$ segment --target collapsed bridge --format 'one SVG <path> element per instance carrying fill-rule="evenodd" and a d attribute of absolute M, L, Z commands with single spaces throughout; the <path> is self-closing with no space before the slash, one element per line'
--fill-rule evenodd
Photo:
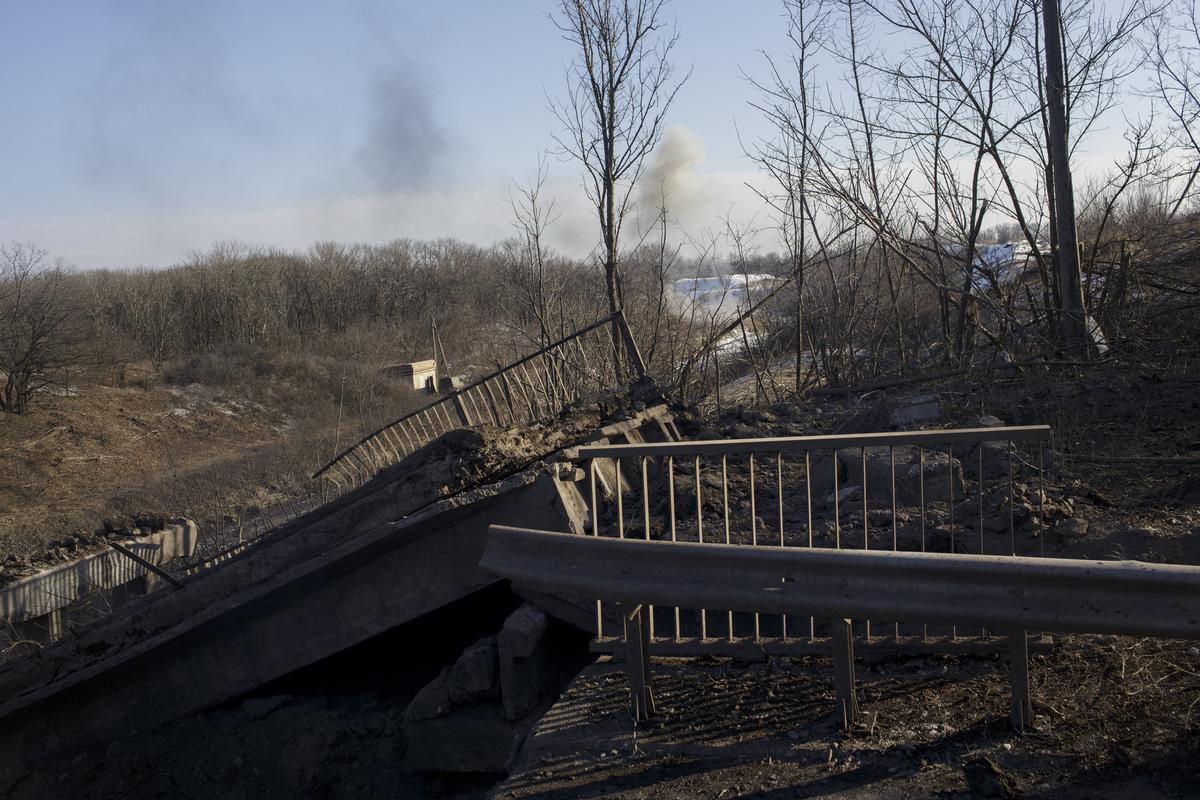
<path fill-rule="evenodd" d="M 620 315 L 587 327 L 394 422 L 348 449 L 316 476 L 328 482 L 327 503 L 254 540 L 228 542 L 190 535 L 184 559 L 172 563 L 178 588 L 163 588 L 113 611 L 108 619 L 72 632 L 30 658 L 11 661 L 0 673 L 0 769 L 10 778 L 21 763 L 48 753 L 111 739 L 130 729 L 144 729 L 214 706 L 474 594 L 502 580 L 478 568 L 489 523 L 504 522 L 585 532 L 587 507 L 561 451 L 581 444 L 658 441 L 679 438 L 669 411 L 650 387 L 637 384 L 645 369 Z M 555 604 L 544 598 L 541 604 L 584 626 L 592 617 L 587 609 L 566 599 Z M 60 630 L 72 609 L 29 603 L 38 614 L 57 613 Z M 25 593 L 51 584 L 44 578 Z"/>
<path fill-rule="evenodd" d="M 540 660 L 547 616 L 592 634 L 592 651 L 626 658 L 636 718 L 652 712 L 650 655 L 834 656 L 837 704 L 846 725 L 855 719 L 853 654 L 1001 653 L 1018 665 L 1027 646 L 1048 647 L 1049 638 L 994 630 L 991 618 L 932 614 L 918 603 L 894 610 L 915 584 L 901 582 L 851 609 L 807 605 L 812 593 L 754 585 L 742 596 L 686 593 L 653 562 L 671 566 L 676 554 L 657 545 L 696 544 L 696 563 L 707 569 L 728 556 L 702 548 L 746 546 L 736 563 L 754 564 L 768 548 L 798 565 L 816 560 L 828 571 L 857 561 L 839 556 L 825 562 L 822 550 L 863 550 L 884 574 L 942 553 L 991 557 L 1041 556 L 1046 530 L 1062 512 L 1043 484 L 1046 426 L 1007 427 L 684 442 L 669 410 L 649 383 L 632 337 L 618 314 L 551 344 L 366 436 L 317 473 L 328 502 L 250 542 L 187 536 L 188 557 L 164 566 L 161 558 L 145 559 L 183 585 L 132 599 L 101 623 L 79 629 L 34 657 L 0 669 L 0 789 L 12 783 L 21 763 L 213 708 L 386 633 L 441 612 L 498 584 L 528 603 L 410 699 L 408 767 L 417 771 L 503 771 L 523 732 L 544 710 L 537 687 L 554 681 Z M 504 565 L 495 547 L 485 559 L 489 526 L 569 533 L 562 554 L 531 569 Z M 1014 666 L 1014 723 L 1029 717 L 1027 676 Z M 626 566 L 580 570 L 594 553 L 630 553 Z M 70 618 L 70 607 L 29 602 L 30 613 Z M 605 539 L 640 540 L 638 552 L 614 550 Z M 416 637 L 405 644 L 414 659 L 433 649 Z M 760 601 L 770 590 L 794 598 L 790 605 Z"/>

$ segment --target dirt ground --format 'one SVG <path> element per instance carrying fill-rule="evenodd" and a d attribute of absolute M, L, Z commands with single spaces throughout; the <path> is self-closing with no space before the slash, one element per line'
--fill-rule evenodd
<path fill-rule="evenodd" d="M 188 516 L 207 521 L 224 513 L 243 513 L 283 503 L 301 493 L 316 458 L 303 459 L 304 446 L 292 436 L 313 436 L 313 432 L 288 411 L 195 384 L 186 387 L 118 388 L 95 385 L 79 396 L 46 398 L 25 415 L 4 414 L 0 422 L 0 555 L 44 559 L 49 541 L 69 539 L 74 532 L 90 536 L 107 518 L 118 528 L 130 525 L 132 515 Z"/>
<path fill-rule="evenodd" d="M 859 668 L 860 700 L 864 722 L 848 735 L 839 734 L 832 719 L 833 687 L 827 659 L 777 659 L 754 665 L 698 660 L 658 660 L 652 675 L 660 717 L 636 727 L 627 713 L 627 683 L 620 665 L 603 660 L 581 674 L 541 723 L 527 744 L 523 769 L 496 788 L 496 798 L 651 798 L 816 797 L 901 799 L 914 797 L 1195 798 L 1196 758 L 1200 752 L 1192 706 L 1200 695 L 1200 655 L 1186 645 L 1078 638 L 1051 654 L 1033 657 L 1031 667 L 1038 727 L 1020 736 L 1007 723 L 1008 690 L 1005 667 L 996 658 L 944 657 L 895 660 Z"/>

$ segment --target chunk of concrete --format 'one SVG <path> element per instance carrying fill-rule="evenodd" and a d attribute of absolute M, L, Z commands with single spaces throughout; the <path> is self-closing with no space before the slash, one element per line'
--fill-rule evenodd
<path fill-rule="evenodd" d="M 448 714 L 452 707 L 447 686 L 447 677 L 449 669 L 444 669 L 435 679 L 420 689 L 407 708 L 405 715 L 406 724 L 410 721 L 432 719 Z"/>
<path fill-rule="evenodd" d="M 421 688 L 408 706 L 405 716 L 406 722 L 433 719 L 447 715 L 456 707 L 476 702 L 499 698 L 498 665 L 498 649 L 495 637 L 489 637 L 481 640 L 466 649 L 453 665 L 442 670 L 437 677 Z"/>
<path fill-rule="evenodd" d="M 556 678 L 552 655 L 546 636 L 548 622 L 545 613 L 526 603 L 506 620 L 498 638 L 501 695 L 505 720 L 516 720 L 522 718 L 534 709 Z"/>
<path fill-rule="evenodd" d="M 902 427 L 920 423 L 936 421 L 941 417 L 940 397 L 936 394 L 927 394 L 900 398 L 893 402 L 889 412 L 889 420 L 893 426 Z"/>
<path fill-rule="evenodd" d="M 496 639 L 489 637 L 478 642 L 465 650 L 449 671 L 447 685 L 449 698 L 453 704 L 460 705 L 498 697 L 499 692 L 498 673 L 498 649 Z"/>

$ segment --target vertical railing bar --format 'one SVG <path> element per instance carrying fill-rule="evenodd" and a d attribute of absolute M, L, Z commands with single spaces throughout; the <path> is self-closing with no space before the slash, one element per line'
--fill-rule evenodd
<path fill-rule="evenodd" d="M 1041 441 L 1038 441 L 1038 523 L 1039 555 L 1044 558 L 1044 542 L 1045 538 L 1044 519 L 1044 506 L 1045 498 L 1043 464 L 1043 446 Z"/>
<path fill-rule="evenodd" d="M 898 533 L 897 510 L 896 484 L 895 469 L 895 445 L 889 446 L 890 480 L 891 522 L 893 543 L 893 552 L 898 552 Z M 894 640 L 898 643 L 900 639 L 900 631 L 899 624 L 897 621 L 894 625 Z"/>
<path fill-rule="evenodd" d="M 976 445 L 978 458 L 977 463 L 977 490 L 979 495 L 978 506 L 978 528 L 980 540 L 979 547 L 980 556 L 985 555 L 984 502 L 984 490 L 985 482 L 983 452 L 985 442 L 981 441 Z M 983 626 L 982 635 L 985 640 L 989 638 L 988 630 Z"/>
<path fill-rule="evenodd" d="M 533 384 L 527 371 L 522 363 L 521 367 L 525 377 L 521 380 L 514 369 L 513 372 L 514 384 L 518 387 L 525 402 L 529 414 L 528 421 L 531 423 L 537 420 L 539 414 L 537 401 L 536 388 Z"/>
<path fill-rule="evenodd" d="M 547 351 L 537 360 L 541 362 L 542 368 L 548 382 L 552 406 L 552 411 L 565 405 L 565 388 L 557 378 L 558 373 L 551 355 L 551 351 Z"/>
<path fill-rule="evenodd" d="M 508 376 L 508 369 L 498 373 L 500 388 L 509 411 L 509 422 L 514 425 L 519 423 L 517 408 L 520 398 L 516 397 L 516 393 Z"/>
<path fill-rule="evenodd" d="M 644 539 L 649 542 L 651 538 L 648 469 L 648 457 L 643 455 L 640 460 L 642 484 Z M 654 638 L 654 606 L 647 604 L 649 641 L 653 644 Z"/>
<path fill-rule="evenodd" d="M 805 449 L 805 473 L 806 495 L 807 530 L 807 543 L 810 550 L 814 545 L 813 532 L 813 511 L 811 477 L 811 451 Z M 810 643 L 815 642 L 815 618 L 810 615 L 810 635 L 809 639 Z"/>
<path fill-rule="evenodd" d="M 866 447 L 862 447 L 860 452 L 861 462 L 862 498 L 863 527 L 864 541 L 864 551 L 869 550 L 869 520 L 868 489 L 868 469 Z M 869 618 L 864 621 L 865 635 L 865 641 L 869 646 L 871 638 L 871 627 Z"/>
<path fill-rule="evenodd" d="M 756 479 L 755 459 L 753 451 L 749 455 L 750 504 L 751 522 L 752 546 L 758 546 L 757 535 L 757 520 L 756 489 L 755 487 Z"/>
<path fill-rule="evenodd" d="M 484 424 L 489 417 L 495 420 L 481 389 L 478 385 L 468 391 L 472 400 L 472 404 L 476 411 L 476 424 Z"/>
<path fill-rule="evenodd" d="M 777 482 L 776 490 L 777 494 L 778 519 L 779 533 L 779 547 L 785 547 L 783 492 L 782 461 L 783 456 L 782 451 L 777 453 L 776 463 L 777 468 L 776 472 Z M 781 615 L 781 641 L 787 642 L 787 615 Z"/>
<path fill-rule="evenodd" d="M 977 474 L 977 489 L 979 494 L 978 509 L 978 525 L 980 540 L 980 555 L 985 555 L 984 530 L 984 488 L 985 484 L 984 475 L 983 442 L 980 442 L 977 446 L 978 453 Z"/>
<path fill-rule="evenodd" d="M 724 453 L 721 459 L 724 525 L 724 541 L 726 545 L 731 544 L 730 512 L 728 486 L 728 457 Z M 731 644 L 734 640 L 733 610 L 727 610 L 727 639 Z"/>
<path fill-rule="evenodd" d="M 414 444 L 413 438 L 409 431 L 410 423 L 406 421 L 399 425 L 395 426 L 404 438 L 406 449 L 406 456 L 420 447 Z"/>
<path fill-rule="evenodd" d="M 667 456 L 667 463 L 668 493 L 670 535 L 672 543 L 677 541 L 677 523 L 676 516 L 674 474 L 674 456 Z M 681 640 L 680 607 L 674 606 L 674 640 L 677 644 Z"/>
<path fill-rule="evenodd" d="M 1009 505 L 1009 518 L 1010 550 L 1012 555 L 1016 556 L 1015 547 L 1015 524 L 1013 460 L 1012 458 L 1013 442 L 1009 439 L 1007 450 L 1008 485 Z"/>
<path fill-rule="evenodd" d="M 428 438 L 426 444 L 434 439 L 439 435 L 437 429 L 434 425 L 428 409 L 420 413 L 421 414 L 414 418 L 422 424 L 423 432 Z"/>
<path fill-rule="evenodd" d="M 836 549 L 841 549 L 840 530 L 840 507 L 839 466 L 838 451 L 835 447 L 832 454 L 833 488 L 835 519 L 835 545 Z"/>
<path fill-rule="evenodd" d="M 621 457 L 614 458 L 615 472 L 615 488 L 617 508 L 618 528 L 618 538 L 625 539 L 623 508 L 623 497 L 624 483 L 621 465 Z"/>
<path fill-rule="evenodd" d="M 750 452 L 749 459 L 750 503 L 752 546 L 758 547 L 757 532 L 756 478 L 754 453 Z M 756 611 L 753 616 L 754 628 L 754 640 L 757 645 L 761 640 L 760 631 L 760 615 Z"/>
<path fill-rule="evenodd" d="M 696 501 L 698 542 L 704 544 L 703 531 L 701 468 L 700 455 L 696 454 L 694 465 L 695 477 L 694 481 Z M 701 643 L 707 641 L 707 613 L 705 609 L 700 609 Z"/>
<path fill-rule="evenodd" d="M 948 502 L 948 522 L 950 533 L 950 553 L 953 554 L 956 550 L 956 536 L 954 524 L 954 493 L 953 446 L 947 446 L 947 453 Z M 951 625 L 951 637 L 952 641 L 957 641 L 957 625 Z"/>
<path fill-rule="evenodd" d="M 592 371 L 590 366 L 590 362 L 587 356 L 585 348 L 582 341 L 583 337 L 574 337 L 572 340 L 579 352 L 582 360 L 584 374 L 590 378 L 592 375 Z"/>
<path fill-rule="evenodd" d="M 549 412 L 560 405 L 559 394 L 546 355 L 545 353 L 529 362 L 533 367 L 534 373 L 543 381 L 547 400 L 547 411 Z M 539 365 L 542 370 L 538 372 Z"/>
<path fill-rule="evenodd" d="M 534 419 L 540 418 L 542 411 L 542 406 L 543 402 L 541 398 L 545 395 L 545 388 L 537 374 L 534 368 L 532 376 L 529 367 L 530 362 L 527 361 L 521 364 L 520 368 L 526 382 L 527 387 L 530 391 L 530 395 L 533 407 L 532 412 Z"/>
<path fill-rule="evenodd" d="M 925 455 L 924 447 L 918 447 L 919 502 L 920 506 L 920 521 L 921 553 L 926 552 L 926 535 L 927 521 L 925 487 L 924 475 Z M 922 623 L 922 642 L 928 642 L 928 623 Z"/>
<path fill-rule="evenodd" d="M 480 384 L 482 392 L 486 394 L 487 401 L 494 423 L 497 427 L 504 426 L 501 417 L 501 407 L 497 400 L 491 385 L 492 381 L 485 381 Z"/>
<path fill-rule="evenodd" d="M 442 420 L 437 414 L 439 409 L 443 407 L 441 402 L 421 412 L 421 420 L 430 430 L 430 441 L 437 439 L 442 432 L 438 428 Z M 430 414 L 432 410 L 433 415 Z"/>
<path fill-rule="evenodd" d="M 454 421 L 451 417 L 448 410 L 449 403 L 446 399 L 434 406 L 439 411 L 440 411 L 446 424 L 446 428 L 440 433 L 444 433 L 457 427 Z"/>
<path fill-rule="evenodd" d="M 599 537 L 599 525 L 598 502 L 596 474 L 596 459 L 592 457 L 589 461 L 589 477 L 591 501 L 592 529 L 592 536 Z M 602 600 L 596 599 L 596 627 L 598 640 L 603 640 L 603 623 Z"/>
<path fill-rule="evenodd" d="M 544 387 L 539 390 L 540 380 L 536 381 L 531 377 L 530 372 L 526 363 L 521 363 L 521 370 L 526 382 L 530 398 L 532 419 L 536 419 L 540 417 L 541 413 L 541 403 L 539 400 L 539 391 L 543 396 L 545 392 Z M 536 378 L 536 369 L 533 374 Z"/>
<path fill-rule="evenodd" d="M 538 358 L 533 360 L 540 363 L 546 378 L 552 406 L 562 407 L 563 403 L 563 387 L 557 378 L 558 373 L 551 355 L 551 351 L 547 351 Z"/>

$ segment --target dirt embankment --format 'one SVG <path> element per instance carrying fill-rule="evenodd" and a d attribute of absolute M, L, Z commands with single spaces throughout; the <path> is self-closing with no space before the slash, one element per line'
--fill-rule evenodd
<path fill-rule="evenodd" d="M 201 520 L 273 506 L 297 496 L 317 458 L 315 441 L 324 434 L 286 411 L 193 385 L 179 388 L 125 389 L 90 387 L 80 396 L 50 398 L 24 416 L 4 414 L 0 422 L 0 555 L 43 558 L 51 540 L 61 542 L 76 533 L 90 537 L 107 519 L 114 528 L 132 527 L 133 515 L 190 516 Z"/>

